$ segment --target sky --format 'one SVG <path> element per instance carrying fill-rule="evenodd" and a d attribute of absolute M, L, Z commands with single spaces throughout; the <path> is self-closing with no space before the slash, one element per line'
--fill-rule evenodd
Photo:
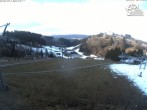
<path fill-rule="evenodd" d="M 79 34 L 94 35 L 99 33 L 102 32 L 112 33 L 113 32 L 119 34 L 130 34 L 135 38 L 142 40 L 147 41 L 147 33 L 146 29 L 147 23 L 147 0 L 136 0 L 138 1 L 132 0 L 112 0 L 114 1 L 106 0 L 15 0 L 17 2 L 12 2 L 13 0 L 5 0 L 8 2 L 4 2 L 0 1 L 0 25 L 6 24 L 6 23 L 10 22 L 10 26 L 8 26 L 7 30 L 10 31 L 18 30 L 21 31 L 28 31 L 38 33 L 43 35 L 47 35 L 70 34 Z M 144 16 L 127 16 L 126 12 L 126 8 L 131 4 L 135 4 L 138 5 L 140 10 L 144 11 Z M 4 28 L 0 27 L 0 32 L 2 32 Z"/>

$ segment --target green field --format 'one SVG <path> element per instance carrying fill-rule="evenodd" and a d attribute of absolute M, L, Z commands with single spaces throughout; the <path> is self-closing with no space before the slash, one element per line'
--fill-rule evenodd
<path fill-rule="evenodd" d="M 0 91 L 0 106 L 1 110 L 147 110 L 147 97 L 143 95 L 139 89 L 133 86 L 132 82 L 128 81 L 124 76 L 117 76 L 117 79 L 108 67 L 109 64 L 116 63 L 108 60 L 102 61 L 97 61 L 90 59 L 83 60 L 81 59 L 71 59 L 67 60 L 57 59 L 51 59 L 49 60 L 36 62 L 32 63 L 24 64 L 17 65 L 3 68 L 2 71 L 5 82 L 8 86 L 8 91 Z M 92 67 L 87 67 L 90 65 L 96 65 Z"/>

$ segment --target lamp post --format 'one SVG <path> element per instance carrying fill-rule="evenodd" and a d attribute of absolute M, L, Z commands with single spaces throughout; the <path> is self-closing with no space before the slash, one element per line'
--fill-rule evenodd
<path fill-rule="evenodd" d="M 61 68 L 64 68 L 63 59 L 64 61 L 63 54 L 63 50 L 65 46 L 66 45 L 59 45 L 60 48 L 61 46 L 61 54 L 62 52 L 61 57 L 62 59 Z"/>

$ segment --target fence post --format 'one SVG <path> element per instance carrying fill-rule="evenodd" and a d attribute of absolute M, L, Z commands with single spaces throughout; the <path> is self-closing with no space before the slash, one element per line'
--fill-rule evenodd
<path fill-rule="evenodd" d="M 6 88 L 6 86 L 5 86 L 2 74 L 2 71 L 0 67 L 0 90 L 5 90 Z"/>

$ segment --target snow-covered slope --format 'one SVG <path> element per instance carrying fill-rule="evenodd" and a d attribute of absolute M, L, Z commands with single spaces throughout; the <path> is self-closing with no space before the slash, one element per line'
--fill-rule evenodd
<path fill-rule="evenodd" d="M 123 75 L 127 77 L 129 80 L 133 81 L 134 85 L 140 88 L 142 92 L 144 92 L 145 95 L 147 95 L 147 67 L 144 69 L 145 64 L 144 66 L 143 64 L 140 70 L 140 65 L 136 65 L 122 64 L 112 64 L 111 66 L 110 64 L 110 69 L 115 73 L 119 75 Z"/>
<path fill-rule="evenodd" d="M 63 56 L 63 58 L 80 58 L 84 59 L 88 58 L 92 58 L 96 60 L 103 60 L 105 59 L 100 56 L 92 55 L 92 54 L 89 56 L 83 54 L 85 53 L 81 52 L 80 51 L 80 46 L 81 44 L 78 45 L 70 47 L 67 47 L 62 50 L 62 48 L 61 47 L 51 46 L 42 46 L 41 48 L 26 46 L 28 45 L 18 45 L 18 47 L 21 46 L 26 49 L 32 49 L 34 53 L 37 52 L 41 52 L 42 51 L 44 53 L 49 52 L 47 53 L 52 53 L 56 56 L 54 57 L 62 57 Z M 70 56 L 65 56 L 65 54 L 66 53 Z M 63 52 L 63 55 L 62 54 Z"/>
<path fill-rule="evenodd" d="M 83 52 L 80 52 L 80 45 L 82 44 L 80 44 L 76 46 L 68 47 L 65 49 L 73 51 L 75 52 L 81 56 L 80 58 L 84 59 L 88 58 L 92 58 L 96 60 L 104 60 L 104 58 L 100 56 L 98 56 L 91 54 L 90 56 L 86 55 L 85 56 Z"/>
<path fill-rule="evenodd" d="M 80 47 L 81 44 L 78 45 L 69 47 L 68 47 L 65 49 L 72 50 L 73 50 Z"/>

